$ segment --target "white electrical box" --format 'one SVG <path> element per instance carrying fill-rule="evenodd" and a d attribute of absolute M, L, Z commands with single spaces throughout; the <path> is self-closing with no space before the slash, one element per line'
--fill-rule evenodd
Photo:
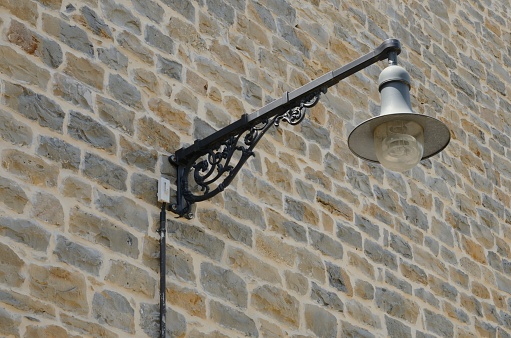
<path fill-rule="evenodd" d="M 158 182 L 158 201 L 161 202 L 170 203 L 170 180 L 165 178 L 161 177 Z"/>

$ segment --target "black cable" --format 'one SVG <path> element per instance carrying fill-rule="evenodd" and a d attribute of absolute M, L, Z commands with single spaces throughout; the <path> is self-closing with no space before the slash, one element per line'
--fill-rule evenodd
<path fill-rule="evenodd" d="M 160 214 L 160 226 L 158 230 L 160 237 L 160 319 L 159 317 L 160 325 L 160 338 L 165 338 L 166 326 L 166 265 L 166 204 L 167 203 L 163 202 Z"/>

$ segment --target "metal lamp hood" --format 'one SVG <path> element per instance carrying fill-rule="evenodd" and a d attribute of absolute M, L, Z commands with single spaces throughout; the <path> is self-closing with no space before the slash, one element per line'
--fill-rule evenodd
<path fill-rule="evenodd" d="M 438 119 L 424 115 L 417 114 L 412 111 L 411 107 L 409 90 L 411 81 L 409 75 L 404 68 L 397 65 L 391 61 L 391 64 L 382 71 L 379 78 L 379 89 L 381 97 L 381 112 L 379 116 L 368 119 L 357 126 L 350 134 L 348 138 L 348 146 L 355 155 L 366 160 L 379 163 L 375 147 L 374 137 L 375 129 L 382 124 L 394 121 L 414 122 L 421 126 L 423 130 L 423 151 L 421 160 L 426 159 L 442 151 L 448 144 L 450 140 L 450 132 L 447 126 Z"/>

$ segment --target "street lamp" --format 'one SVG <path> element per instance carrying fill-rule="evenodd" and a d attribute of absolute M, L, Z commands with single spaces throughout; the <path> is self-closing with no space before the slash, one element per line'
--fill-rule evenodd
<path fill-rule="evenodd" d="M 397 65 L 397 56 L 393 53 L 389 53 L 389 66 L 383 70 L 379 77 L 379 90 L 381 94 L 381 111 L 379 116 L 367 120 L 358 125 L 351 133 L 348 138 L 348 146 L 355 155 L 366 160 L 381 163 L 384 167 L 399 172 L 411 169 L 421 160 L 435 155 L 446 147 L 450 139 L 450 132 L 444 123 L 432 117 L 413 113 L 411 108 L 409 91 L 411 82 L 410 77 L 404 68 Z"/>
<path fill-rule="evenodd" d="M 413 167 L 420 161 L 436 154 L 445 148 L 450 140 L 450 132 L 445 124 L 434 118 L 413 113 L 410 102 L 410 77 L 404 68 L 397 65 L 397 56 L 401 51 L 400 42 L 395 39 L 387 39 L 373 51 L 338 69 L 330 72 L 291 92 L 284 93 L 283 97 L 272 102 L 251 114 L 244 114 L 240 119 L 207 137 L 196 141 L 190 146 L 181 148 L 169 157 L 169 161 L 177 168 L 177 189 L 176 203 L 172 204 L 170 210 L 180 216 L 193 218 L 192 205 L 197 202 L 209 199 L 221 192 L 229 185 L 246 161 L 254 154 L 253 150 L 258 142 L 271 126 L 286 122 L 292 125 L 298 124 L 303 120 L 306 110 L 316 105 L 322 93 L 326 93 L 327 89 L 347 77 L 381 60 L 388 59 L 390 64 L 382 72 L 379 78 L 379 90 L 381 94 L 381 114 L 363 122 L 352 131 L 348 138 L 348 146 L 355 155 L 369 161 L 377 162 L 394 171 L 405 171 Z M 194 180 L 194 185 L 190 186 L 190 179 Z M 198 192 L 191 187 L 198 187 Z"/>
<path fill-rule="evenodd" d="M 444 123 L 432 117 L 412 113 L 409 92 L 411 80 L 405 69 L 397 65 L 397 56 L 401 51 L 400 42 L 395 39 L 387 39 L 373 51 L 338 69 L 330 72 L 291 92 L 284 93 L 283 97 L 274 101 L 251 114 L 244 114 L 240 119 L 207 137 L 196 141 L 191 145 L 180 149 L 170 156 L 169 160 L 177 169 L 176 187 L 177 192 L 176 201 L 169 209 L 180 217 L 193 218 L 192 207 L 194 203 L 209 199 L 221 192 L 229 185 L 246 161 L 254 154 L 253 149 L 271 126 L 286 122 L 292 125 L 298 124 L 303 120 L 306 110 L 316 105 L 322 93 L 326 93 L 329 88 L 345 78 L 381 60 L 388 59 L 390 64 L 382 72 L 379 78 L 379 90 L 381 94 L 381 112 L 379 116 L 364 121 L 351 132 L 348 138 L 348 147 L 357 156 L 369 161 L 380 163 L 385 167 L 395 171 L 405 171 L 411 169 L 421 160 L 437 154 L 447 146 L 450 140 L 450 131 Z M 166 299 L 165 291 L 166 281 L 166 204 L 164 201 L 160 215 L 160 317 L 160 337 L 165 337 Z M 190 179 L 194 180 L 194 185 L 190 185 Z M 199 187 L 198 193 L 193 186 Z"/>

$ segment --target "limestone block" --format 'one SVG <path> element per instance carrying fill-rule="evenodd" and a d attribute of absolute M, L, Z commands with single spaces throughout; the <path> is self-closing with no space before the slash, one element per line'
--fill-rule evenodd
<path fill-rule="evenodd" d="M 109 325 L 120 329 L 129 333 L 135 333 L 134 310 L 127 299 L 119 293 L 105 289 L 103 292 L 95 294 L 92 302 L 93 308 L 93 316 L 100 323 L 105 323 Z"/>
<path fill-rule="evenodd" d="M 138 243 L 138 238 L 121 226 L 87 211 L 83 210 L 78 207 L 74 207 L 70 212 L 69 231 L 91 242 L 102 246 L 113 251 L 132 258 L 137 258 L 139 254 Z"/>
<path fill-rule="evenodd" d="M 89 307 L 87 300 L 87 290 L 84 276 L 77 272 L 64 269 L 60 267 L 48 266 L 42 266 L 31 264 L 28 272 L 30 277 L 29 282 L 31 296 L 44 300 L 54 304 L 60 308 L 74 313 L 83 315 L 88 313 Z"/>
<path fill-rule="evenodd" d="M 58 138 L 43 136 L 41 136 L 39 140 L 39 144 L 37 149 L 37 153 L 53 161 L 60 163 L 63 169 L 70 169 L 76 172 L 79 170 L 81 153 L 79 148 L 69 143 Z"/>
<path fill-rule="evenodd" d="M 35 157 L 21 151 L 13 149 L 4 149 L 2 152 L 2 167 L 9 172 L 19 177 L 36 186 L 45 187 L 52 187 L 56 186 L 59 173 L 59 169 L 57 166 L 49 164 L 37 157 Z"/>
<path fill-rule="evenodd" d="M 0 267 L 1 265 L 0 274 L 0 282 L 7 285 L 17 287 L 21 286 L 24 280 L 24 276 L 21 272 L 21 270 L 25 265 L 24 261 L 11 249 L 7 245 L 0 243 Z"/>

